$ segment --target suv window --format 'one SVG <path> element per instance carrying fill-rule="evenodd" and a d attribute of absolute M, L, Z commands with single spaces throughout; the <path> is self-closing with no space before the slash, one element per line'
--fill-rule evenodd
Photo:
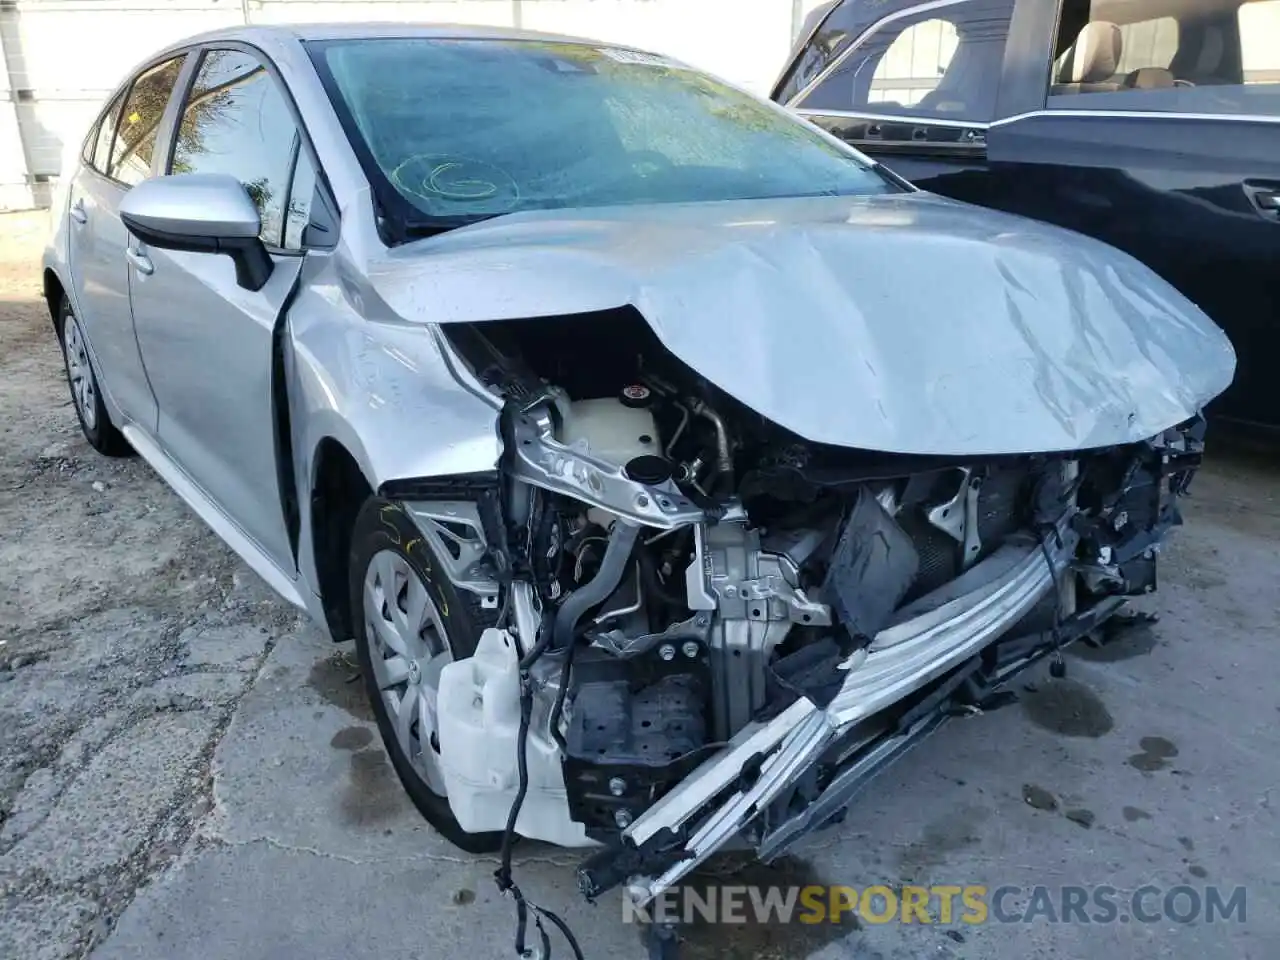
<path fill-rule="evenodd" d="M 856 37 L 849 24 L 854 12 L 853 5 L 832 0 L 810 11 L 798 39 L 807 41 L 776 86 L 773 99 L 782 104 L 789 105 L 791 100 L 808 86 Z"/>
<path fill-rule="evenodd" d="M 184 54 L 154 67 L 139 76 L 130 89 L 120 116 L 107 175 L 132 186 L 150 176 L 158 131 L 184 59 Z"/>
<path fill-rule="evenodd" d="M 92 149 L 92 156 L 90 162 L 95 169 L 102 173 L 106 173 L 109 169 L 111 152 L 118 118 L 123 99 L 123 92 L 115 98 L 104 112 L 97 130 L 95 144 Z"/>
<path fill-rule="evenodd" d="M 1280 84 L 1280 0 L 1256 0 L 1240 7 L 1238 11 L 1238 27 L 1241 43 L 1243 84 Z"/>
<path fill-rule="evenodd" d="M 1169 70 L 1179 46 L 1179 23 L 1174 17 L 1166 16 L 1149 20 L 1119 25 L 1122 47 L 1117 71 L 1124 75 L 1146 68 Z"/>
<path fill-rule="evenodd" d="M 262 223 L 261 238 L 268 246 L 281 248 L 297 131 L 292 113 L 278 85 L 260 59 L 238 50 L 217 49 L 206 51 L 183 108 L 170 167 L 172 173 L 216 173 L 233 175 L 242 183 L 258 208 Z"/>
<path fill-rule="evenodd" d="M 1060 15 L 1047 105 L 1052 109 L 1135 110 L 1233 115 L 1246 114 L 1274 115 L 1280 107 L 1280 0 L 1249 0 L 1216 10 L 1202 4 L 1189 6 L 1184 0 L 1065 0 Z"/>
<path fill-rule="evenodd" d="M 1014 0 L 967 0 L 943 7 L 931 7 L 888 21 L 844 53 L 826 79 L 796 106 L 819 114 L 825 110 L 895 114 L 978 123 L 993 120 Z"/>
<path fill-rule="evenodd" d="M 868 102 L 913 106 L 919 104 L 924 97 L 935 91 L 955 55 L 959 38 L 955 27 L 950 21 L 936 18 L 916 23 L 900 33 L 891 43 L 876 66 L 871 82 Z"/>

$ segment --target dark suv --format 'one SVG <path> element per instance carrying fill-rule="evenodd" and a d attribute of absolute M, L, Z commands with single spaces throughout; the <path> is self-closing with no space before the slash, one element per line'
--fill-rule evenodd
<path fill-rule="evenodd" d="M 811 15 L 772 96 L 930 191 L 1056 223 L 1098 237 L 1144 260 L 1212 316 L 1232 338 L 1240 360 L 1235 384 L 1210 410 L 1221 418 L 1280 428 L 1280 390 L 1273 381 L 1280 324 L 1280 0 L 844 0 L 822 6 Z"/>

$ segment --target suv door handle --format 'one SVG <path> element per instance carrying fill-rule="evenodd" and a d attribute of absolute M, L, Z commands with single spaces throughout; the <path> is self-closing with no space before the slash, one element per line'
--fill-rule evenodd
<path fill-rule="evenodd" d="M 126 258 L 135 268 L 140 274 L 149 275 L 154 272 L 154 266 L 152 262 L 145 253 L 130 246 L 126 248 L 125 254 Z"/>
<path fill-rule="evenodd" d="M 1246 181 L 1243 186 L 1246 193 L 1258 211 L 1265 216 L 1280 219 L 1280 185 L 1269 182 L 1263 183 Z"/>
<path fill-rule="evenodd" d="M 83 198 L 77 200 L 69 207 L 69 215 L 73 221 L 79 224 L 84 224 L 88 221 L 88 216 L 84 206 Z"/>

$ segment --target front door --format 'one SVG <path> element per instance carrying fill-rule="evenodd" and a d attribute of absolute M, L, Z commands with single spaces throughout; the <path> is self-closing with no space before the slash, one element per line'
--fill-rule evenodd
<path fill-rule="evenodd" d="M 70 222 L 69 259 L 76 312 L 97 364 L 100 386 L 126 419 L 153 431 L 157 406 L 144 373 L 131 318 L 125 253 L 130 238 L 118 214 L 119 202 L 129 187 L 149 175 L 153 161 L 158 131 L 185 58 L 178 55 L 143 72 L 110 106 L 99 123 L 97 141 L 70 188 L 68 217 Z"/>
<path fill-rule="evenodd" d="M 221 255 L 138 248 L 130 269 L 133 317 L 143 360 L 159 406 L 157 437 L 162 449 L 215 504 L 282 572 L 296 569 L 282 508 L 277 471 L 272 399 L 273 332 L 303 263 L 296 223 L 309 207 L 309 198 L 290 198 L 299 141 L 295 120 L 277 81 L 257 56 L 240 49 L 212 49 L 204 52 L 174 130 L 170 174 L 221 173 L 237 177 L 257 205 L 262 221 L 262 238 L 272 255 L 275 267 L 264 288 L 254 292 L 237 285 L 232 259 Z"/>

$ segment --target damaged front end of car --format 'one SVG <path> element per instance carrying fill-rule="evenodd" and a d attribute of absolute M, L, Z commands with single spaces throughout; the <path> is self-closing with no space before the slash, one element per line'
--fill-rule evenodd
<path fill-rule="evenodd" d="M 1130 597 L 1155 590 L 1157 554 L 1203 452 L 1204 423 L 1197 413 L 1143 441 L 1059 452 L 941 456 L 877 452 L 805 440 L 712 384 L 664 348 L 636 310 L 447 326 L 441 335 L 469 378 L 501 401 L 502 460 L 494 474 L 398 485 L 395 493 L 446 567 L 445 574 L 497 617 L 472 657 L 444 666 L 438 683 L 438 749 L 451 809 L 470 833 L 505 829 L 565 846 L 594 847 L 577 874 L 588 899 L 620 886 L 642 907 L 725 846 L 747 846 L 767 860 L 835 821 L 874 774 L 951 716 L 984 708 L 1009 676 L 1103 624 Z"/>

